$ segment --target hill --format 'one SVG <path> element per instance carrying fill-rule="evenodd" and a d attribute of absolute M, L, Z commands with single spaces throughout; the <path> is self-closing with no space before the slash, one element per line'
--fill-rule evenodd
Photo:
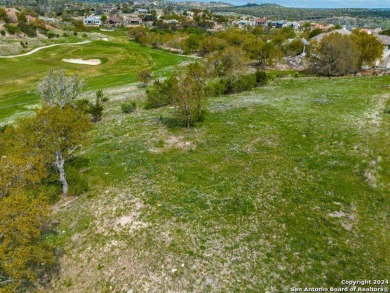
<path fill-rule="evenodd" d="M 291 287 L 340 286 L 341 280 L 380 279 L 387 277 L 389 260 L 386 248 L 389 244 L 388 225 L 390 170 L 388 129 L 390 125 L 390 115 L 383 112 L 389 107 L 389 76 L 362 78 L 301 78 L 278 80 L 263 88 L 250 92 L 210 99 L 207 120 L 197 128 L 186 130 L 173 127 L 169 124 L 173 109 L 140 110 L 132 114 L 121 114 L 120 104 L 144 91 L 134 87 L 132 97 L 128 98 L 112 93 L 103 121 L 96 125 L 91 135 L 92 145 L 71 162 L 71 168 L 77 168 L 88 180 L 92 189 L 83 196 L 62 201 L 56 207 L 61 232 L 49 239 L 64 249 L 59 274 L 51 284 L 51 292 L 141 292 L 162 292 L 175 291 L 198 292 L 289 292 Z"/>
<path fill-rule="evenodd" d="M 211 9 L 216 12 L 235 12 L 241 14 L 246 14 L 261 17 L 280 19 L 309 20 L 314 20 L 333 17 L 346 17 L 369 18 L 390 18 L 390 10 L 346 8 L 342 9 L 323 9 L 301 8 L 295 8 L 285 7 L 274 4 L 263 4 L 259 5 L 255 4 L 248 4 L 243 6 L 236 6 L 216 8 Z"/>

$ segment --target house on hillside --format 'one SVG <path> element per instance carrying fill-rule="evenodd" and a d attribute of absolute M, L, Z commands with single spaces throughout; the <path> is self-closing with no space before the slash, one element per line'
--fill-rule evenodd
<path fill-rule="evenodd" d="M 274 28 L 281 28 L 286 26 L 287 25 L 287 21 L 283 20 L 280 20 L 276 21 L 271 21 L 267 23 L 270 23 L 270 26 Z"/>
<path fill-rule="evenodd" d="M 103 12 L 104 13 L 108 13 L 112 12 L 114 8 L 113 7 L 111 4 L 106 4 L 105 6 L 104 4 L 102 8 Z"/>
<path fill-rule="evenodd" d="M 390 37 L 386 35 L 378 35 L 377 37 L 381 42 L 383 46 L 383 51 L 382 60 L 378 61 L 377 60 L 376 66 L 379 67 L 390 69 Z"/>
<path fill-rule="evenodd" d="M 148 10 L 146 9 L 136 9 L 136 13 L 139 14 L 147 14 L 148 12 Z"/>
<path fill-rule="evenodd" d="M 291 27 L 295 30 L 298 30 L 300 27 L 301 26 L 299 22 L 291 21 L 293 22 L 288 22 L 287 21 L 286 26 Z"/>
<path fill-rule="evenodd" d="M 112 27 L 119 27 L 123 25 L 123 20 L 117 16 L 111 16 L 113 17 L 109 17 L 109 19 L 107 21 L 108 25 Z"/>
<path fill-rule="evenodd" d="M 267 25 L 267 21 L 266 18 L 256 18 L 255 21 L 255 25 L 257 26 L 261 26 L 265 27 Z"/>
<path fill-rule="evenodd" d="M 234 21 L 233 24 L 234 25 L 238 26 L 238 28 L 243 29 L 249 26 L 254 26 L 255 24 L 255 22 L 251 20 L 239 19 L 241 20 Z"/>
<path fill-rule="evenodd" d="M 315 23 L 311 23 L 311 27 L 309 27 L 313 30 L 314 29 L 319 29 L 324 32 L 327 32 L 335 28 L 336 27 L 332 24 L 328 25 L 326 25 Z"/>
<path fill-rule="evenodd" d="M 90 16 L 88 17 L 83 20 L 83 24 L 86 26 L 100 26 L 102 23 L 101 18 L 98 16 Z"/>
<path fill-rule="evenodd" d="M 142 19 L 138 17 L 124 17 L 124 24 L 127 25 L 135 26 L 136 25 L 141 25 L 142 23 Z"/>

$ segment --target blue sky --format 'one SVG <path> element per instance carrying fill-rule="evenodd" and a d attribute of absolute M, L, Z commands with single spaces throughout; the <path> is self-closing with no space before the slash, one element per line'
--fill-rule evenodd
<path fill-rule="evenodd" d="M 390 8 L 390 0 L 369 0 L 371 1 L 363 0 L 302 0 L 280 0 L 262 1 L 256 0 L 254 1 L 256 4 L 267 3 L 273 3 L 282 5 L 288 7 L 318 8 Z M 235 5 L 242 5 L 247 3 L 251 3 L 251 0 L 219 0 L 222 1 L 231 3 Z"/>

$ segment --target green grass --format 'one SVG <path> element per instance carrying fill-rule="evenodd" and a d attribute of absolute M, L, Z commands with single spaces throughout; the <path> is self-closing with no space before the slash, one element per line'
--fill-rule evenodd
<path fill-rule="evenodd" d="M 86 80 L 86 90 L 96 90 L 114 86 L 125 85 L 137 81 L 137 73 L 144 68 L 151 68 L 156 76 L 163 76 L 170 67 L 188 59 L 188 58 L 144 47 L 127 40 L 123 34 L 115 31 L 108 42 L 102 41 L 95 41 L 91 43 L 79 45 L 67 45 L 44 49 L 32 55 L 10 59 L 0 59 L 0 79 L 2 83 L 0 90 L 0 123 L 4 123 L 14 115 L 27 110 L 39 101 L 39 97 L 34 93 L 39 80 L 45 76 L 50 68 L 57 67 L 65 69 L 68 75 L 77 73 Z M 87 59 L 101 59 L 102 64 L 97 66 L 80 65 L 63 62 L 65 58 L 72 59 L 78 58 Z"/>
<path fill-rule="evenodd" d="M 389 255 L 388 219 L 390 180 L 390 146 L 389 142 L 390 116 L 384 110 L 389 108 L 389 77 L 368 77 L 364 78 L 297 78 L 273 81 L 270 85 L 250 92 L 210 99 L 206 122 L 191 130 L 171 128 L 163 122 L 172 116 L 172 109 L 140 110 L 131 114 L 121 114 L 120 102 L 113 99 L 108 102 L 103 120 L 96 125 L 91 135 L 91 143 L 72 164 L 83 161 L 82 175 L 89 179 L 91 191 L 62 207 L 57 215 L 64 232 L 50 241 L 62 245 L 67 256 L 61 263 L 63 271 L 53 283 L 54 292 L 65 291 L 63 283 L 71 279 L 70 287 L 75 291 L 124 290 L 146 291 L 247 292 L 289 292 L 292 286 L 303 287 L 342 286 L 341 280 L 380 279 L 388 277 Z M 128 221 L 124 227 L 116 225 L 120 219 Z"/>

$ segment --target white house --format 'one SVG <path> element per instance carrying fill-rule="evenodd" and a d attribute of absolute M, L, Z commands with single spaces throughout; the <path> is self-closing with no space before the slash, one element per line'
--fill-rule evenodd
<path fill-rule="evenodd" d="M 83 20 L 84 25 L 89 26 L 100 26 L 102 23 L 101 18 L 98 16 L 90 16 L 88 17 Z"/>
<path fill-rule="evenodd" d="M 381 42 L 383 46 L 383 54 L 382 59 L 381 61 L 377 61 L 376 66 L 390 69 L 390 37 L 386 35 L 377 35 L 378 38 Z"/>

